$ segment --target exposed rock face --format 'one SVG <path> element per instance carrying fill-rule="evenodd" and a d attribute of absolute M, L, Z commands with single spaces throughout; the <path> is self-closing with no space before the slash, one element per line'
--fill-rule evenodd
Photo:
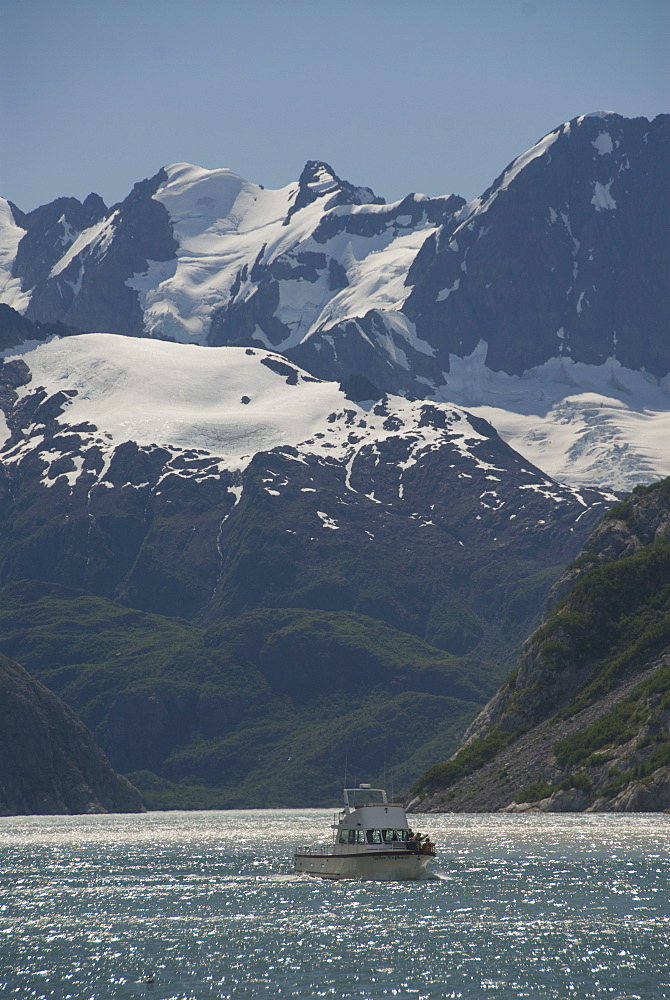
<path fill-rule="evenodd" d="M 70 248 L 82 232 L 104 219 L 108 211 L 102 199 L 97 194 L 90 194 L 82 204 L 76 198 L 60 198 L 27 214 L 21 213 L 17 220 L 26 232 L 19 245 L 13 269 L 13 275 L 21 279 L 23 287 L 30 289 L 48 280 L 51 270 Z"/>
<path fill-rule="evenodd" d="M 670 257 L 670 176 L 666 168 L 670 152 L 670 115 L 629 120 L 613 113 L 578 118 L 558 128 L 507 167 L 490 188 L 423 244 L 407 277 L 413 289 L 403 309 L 416 324 L 417 334 L 438 351 L 442 370 L 449 371 L 449 356 L 468 357 L 482 340 L 488 345 L 486 364 L 489 369 L 518 375 L 559 355 L 597 366 L 612 356 L 631 369 L 648 371 L 661 378 L 670 372 L 670 354 L 666 319 L 670 302 L 670 285 L 667 280 Z"/>
<path fill-rule="evenodd" d="M 143 334 L 143 316 L 136 291 L 127 284 L 134 274 L 146 272 L 150 261 L 165 262 L 174 259 L 176 246 L 168 213 L 152 196 L 165 177 L 163 170 L 154 177 L 138 183 L 124 201 L 108 211 L 97 195 L 90 195 L 81 206 L 75 199 L 60 199 L 21 218 L 26 234 L 20 241 L 12 273 L 29 293 L 29 303 L 24 314 L 41 323 L 60 321 L 69 326 L 86 330 L 100 330 L 135 335 Z"/>
<path fill-rule="evenodd" d="M 30 676 L 22 667 L 0 654 L 0 815 L 92 813 L 97 812 L 138 812 L 143 810 L 139 793 L 127 780 L 115 774 L 101 750 L 96 746 L 89 731 L 63 702 Z"/>
<path fill-rule="evenodd" d="M 512 811 L 651 811 L 667 809 L 670 796 L 670 544 L 670 480 L 639 490 L 610 510 L 590 536 L 580 556 L 554 588 L 554 597 L 562 597 L 541 627 L 525 642 L 516 670 L 470 726 L 456 757 L 426 774 L 420 783 L 421 808 L 464 810 L 508 809 Z"/>

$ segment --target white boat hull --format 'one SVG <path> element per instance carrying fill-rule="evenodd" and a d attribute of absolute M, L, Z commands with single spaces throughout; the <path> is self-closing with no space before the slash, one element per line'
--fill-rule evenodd
<path fill-rule="evenodd" d="M 413 880 L 426 878 L 426 865 L 436 855 L 405 851 L 372 851 L 348 854 L 307 854 L 295 853 L 295 874 L 307 874 L 327 879 L 396 880 Z"/>

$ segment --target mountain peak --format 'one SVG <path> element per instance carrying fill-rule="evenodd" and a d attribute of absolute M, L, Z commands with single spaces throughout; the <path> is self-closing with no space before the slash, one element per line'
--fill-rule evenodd
<path fill-rule="evenodd" d="M 324 161 L 314 160 L 308 160 L 299 178 L 299 188 L 308 188 L 317 196 L 329 193 L 340 187 L 342 182 L 329 164 Z"/>
<path fill-rule="evenodd" d="M 594 111 L 578 117 L 576 120 L 578 122 L 584 119 L 594 118 L 598 118 L 602 119 L 613 115 L 617 115 L 617 112 L 611 111 Z"/>
<path fill-rule="evenodd" d="M 355 186 L 341 179 L 326 161 L 308 160 L 299 178 L 296 198 L 288 213 L 284 224 L 288 224 L 295 213 L 313 203 L 319 198 L 328 197 L 327 208 L 342 205 L 385 204 L 385 199 L 376 196 L 370 188 Z"/>

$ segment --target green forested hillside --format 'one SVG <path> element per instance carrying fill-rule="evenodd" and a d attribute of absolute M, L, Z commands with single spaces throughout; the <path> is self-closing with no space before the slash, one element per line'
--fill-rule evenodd
<path fill-rule="evenodd" d="M 562 589 L 572 581 L 566 595 L 526 643 L 519 664 L 470 731 L 468 740 L 453 760 L 433 766 L 414 787 L 422 799 L 437 808 L 438 801 L 458 809 L 477 808 L 635 810 L 670 808 L 670 479 L 650 487 L 641 487 L 606 515 L 589 540 L 581 556 L 568 569 Z"/>
<path fill-rule="evenodd" d="M 451 656 L 382 622 L 353 613 L 292 609 L 259 609 L 207 629 L 185 621 L 132 610 L 108 600 L 52 584 L 23 581 L 0 590 L 0 650 L 23 663 L 29 671 L 68 702 L 91 729 L 117 770 L 130 775 L 150 807 L 244 806 L 328 804 L 337 796 L 348 758 L 350 779 L 384 780 L 401 790 L 432 760 L 452 752 L 462 728 L 496 684 L 494 668 L 480 662 Z"/>

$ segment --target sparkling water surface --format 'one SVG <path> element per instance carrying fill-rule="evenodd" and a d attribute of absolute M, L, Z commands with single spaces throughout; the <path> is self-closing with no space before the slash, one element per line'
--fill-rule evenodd
<path fill-rule="evenodd" d="M 27 1000 L 112 1000 L 144 996 L 157 1000 L 209 1000 L 213 998 L 454 998 L 670 998 L 670 816 L 436 815 L 413 817 L 413 825 L 436 840 L 439 857 L 432 867 L 435 879 L 419 882 L 330 882 L 291 874 L 293 847 L 326 839 L 333 812 L 321 810 L 271 810 L 76 817 L 17 817 L 0 819 L 0 996 Z"/>

